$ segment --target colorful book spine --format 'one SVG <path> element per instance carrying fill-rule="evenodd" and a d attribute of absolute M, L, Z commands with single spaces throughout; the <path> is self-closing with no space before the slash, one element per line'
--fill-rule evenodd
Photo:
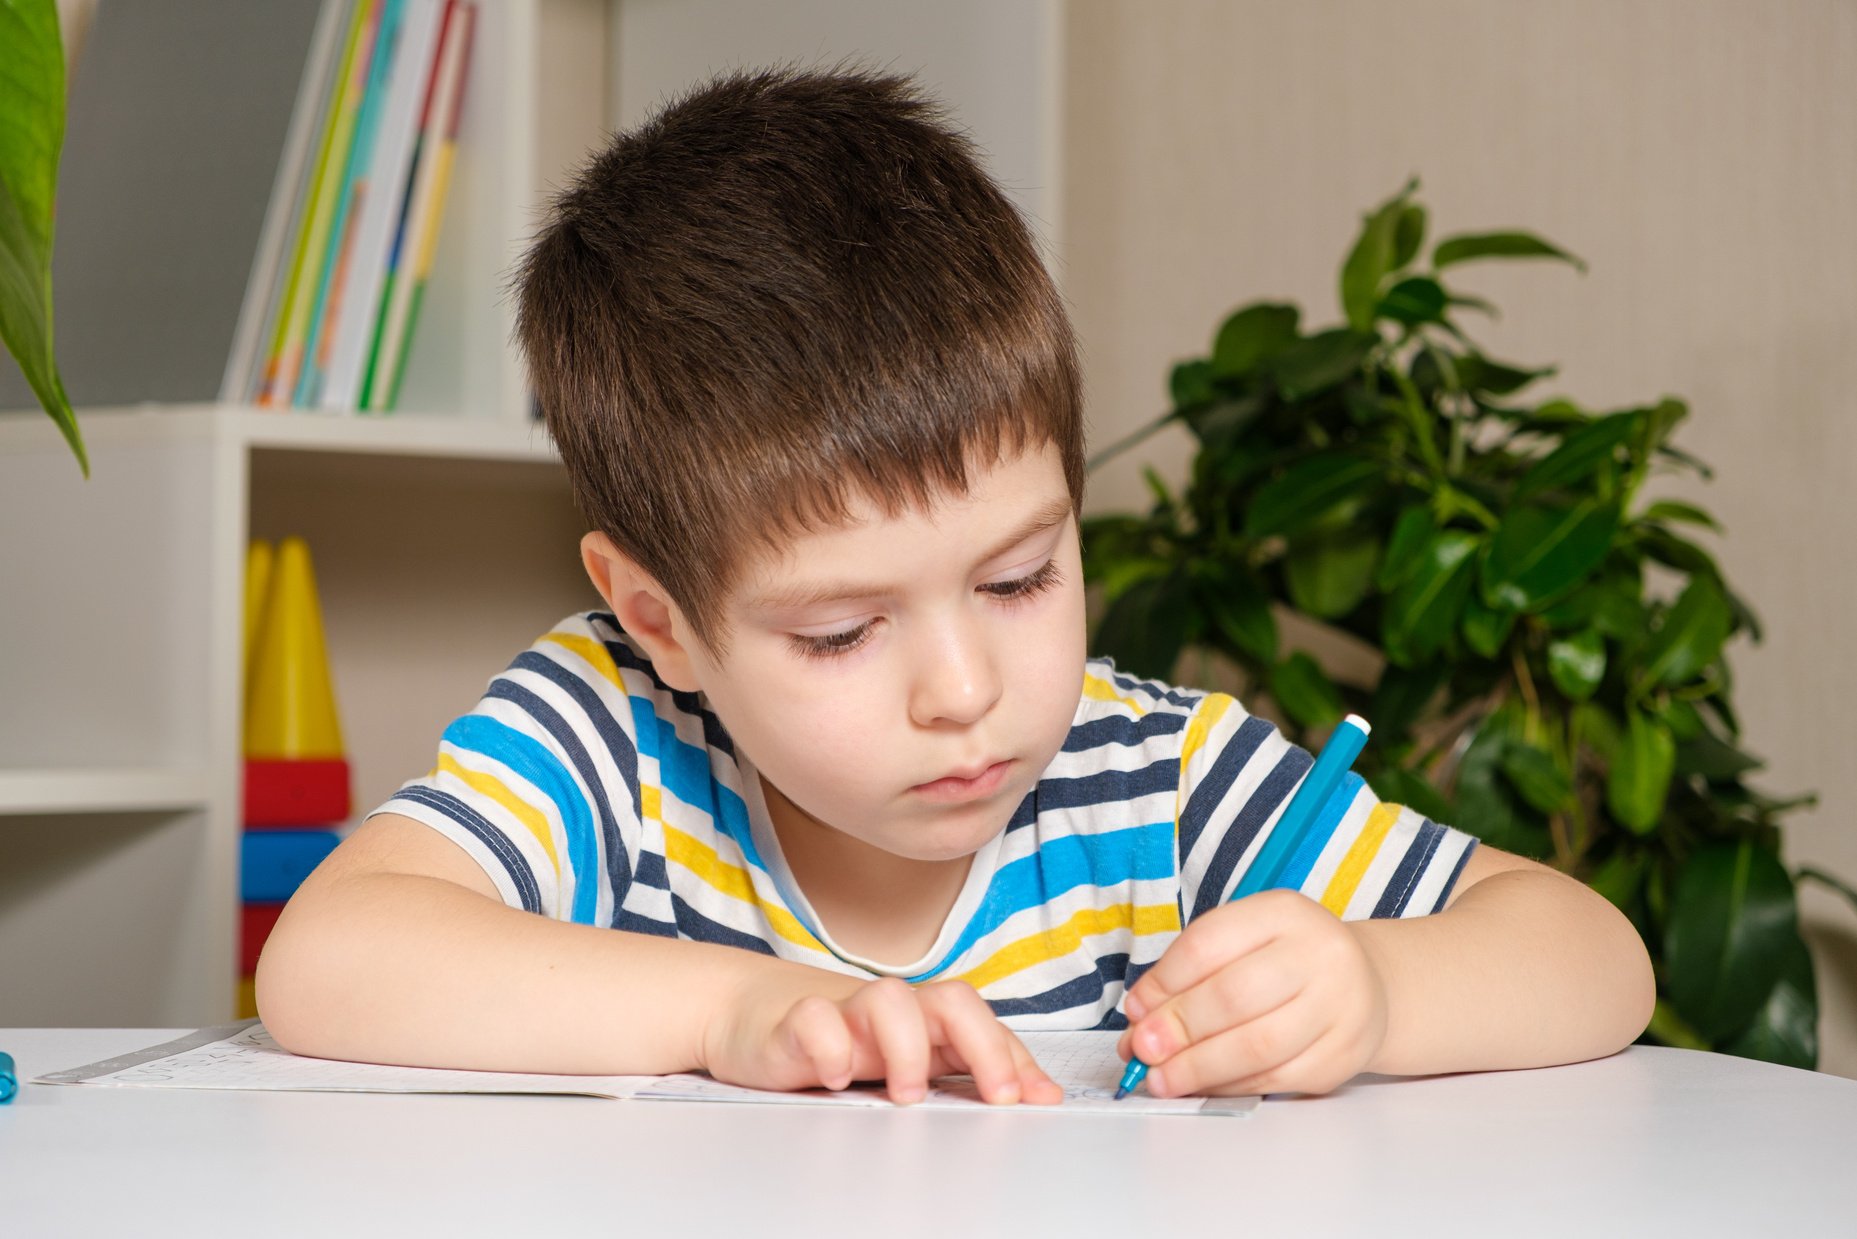
<path fill-rule="evenodd" d="M 397 406 L 414 327 L 435 256 L 455 153 L 477 13 L 472 4 L 453 0 L 421 143 L 422 152 L 390 270 L 364 389 L 365 409 L 388 412 Z"/>
<path fill-rule="evenodd" d="M 381 16 L 381 0 L 359 0 L 343 54 L 340 94 L 331 102 L 329 121 L 313 177 L 308 217 L 298 239 L 259 403 L 271 407 L 288 407 L 294 391 L 320 273 L 317 265 L 324 251 L 349 150 Z"/>
<path fill-rule="evenodd" d="M 386 84 L 393 65 L 406 6 L 404 0 L 384 0 L 374 52 L 354 128 L 355 136 L 349 151 L 342 186 L 336 202 L 292 403 L 299 408 L 317 407 L 328 357 L 326 341 L 330 322 L 339 312 L 355 233 L 350 225 L 365 188 L 385 103 Z"/>
<path fill-rule="evenodd" d="M 407 0 L 393 67 L 387 86 L 373 159 L 357 201 L 352 248 L 338 314 L 334 306 L 325 329 L 327 360 L 319 406 L 327 412 L 351 412 L 359 407 L 363 374 L 395 232 L 410 184 L 421 115 L 427 101 L 446 4 L 444 0 Z"/>

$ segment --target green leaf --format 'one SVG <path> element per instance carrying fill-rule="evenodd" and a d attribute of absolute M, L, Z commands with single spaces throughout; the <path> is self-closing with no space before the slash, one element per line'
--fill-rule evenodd
<path fill-rule="evenodd" d="M 1679 773 L 1683 773 L 1681 762 L 1681 748 L 1684 742 L 1694 740 L 1704 733 L 1706 725 L 1699 711 L 1691 701 L 1673 697 L 1662 703 L 1658 713 L 1670 727 L 1672 734 L 1679 746 Z"/>
<path fill-rule="evenodd" d="M 1511 509 L 1496 532 L 1482 572 L 1483 595 L 1491 605 L 1527 612 L 1542 608 L 1575 587 L 1602 563 L 1620 526 L 1616 507 L 1591 499 L 1574 507 L 1520 506 Z"/>
<path fill-rule="evenodd" d="M 1291 540 L 1283 562 L 1286 583 L 1292 603 L 1306 614 L 1325 619 L 1339 618 L 1353 611 L 1370 592 L 1380 550 L 1379 539 L 1372 530 L 1356 527 L 1305 535 Z"/>
<path fill-rule="evenodd" d="M 1408 203 L 1400 214 L 1394 233 L 1392 261 L 1392 269 L 1396 271 L 1407 267 L 1416 256 L 1423 243 L 1426 230 L 1427 214 L 1424 207 L 1415 203 Z"/>
<path fill-rule="evenodd" d="M 1712 555 L 1694 543 L 1657 526 L 1641 526 L 1635 532 L 1637 542 L 1650 558 L 1692 576 L 1709 576 L 1720 580 L 1722 575 L 1719 567 Z"/>
<path fill-rule="evenodd" d="M 1172 367 L 1169 378 L 1169 394 L 1176 409 L 1188 409 L 1211 403 L 1218 394 L 1213 384 L 1213 367 L 1211 362 L 1201 357 L 1180 362 Z"/>
<path fill-rule="evenodd" d="M 1441 530 L 1430 539 L 1421 555 L 1419 568 L 1387 597 L 1383 615 L 1383 644 L 1390 660 L 1410 666 L 1426 660 L 1443 645 L 1458 621 L 1474 581 L 1475 553 L 1483 541 L 1476 535 L 1458 530 Z"/>
<path fill-rule="evenodd" d="M 1376 585 L 1383 591 L 1388 591 L 1405 582 L 1420 568 L 1425 552 L 1439 529 L 1427 505 L 1418 504 L 1405 508 L 1396 520 L 1389 541 L 1386 554 L 1376 575 Z"/>
<path fill-rule="evenodd" d="M 1567 262 L 1583 273 L 1586 269 L 1584 262 L 1571 254 L 1531 234 L 1520 232 L 1500 232 L 1483 234 L 1462 234 L 1441 241 L 1433 251 L 1433 268 L 1440 270 L 1458 263 L 1485 258 L 1550 258 Z"/>
<path fill-rule="evenodd" d="M 1423 276 L 1406 278 L 1393 286 L 1379 302 L 1376 311 L 1377 316 L 1412 325 L 1442 321 L 1448 294 L 1434 278 Z"/>
<path fill-rule="evenodd" d="M 1640 675 L 1644 685 L 1674 685 L 1688 682 L 1718 658 L 1729 631 L 1732 617 L 1719 585 L 1710 576 L 1695 577 L 1649 638 Z"/>
<path fill-rule="evenodd" d="M 1183 575 L 1177 570 L 1164 576 L 1152 576 L 1136 581 L 1110 603 L 1097 630 L 1094 651 L 1115 660 L 1118 669 L 1143 677 L 1168 678 L 1187 640 L 1192 607 L 1185 605 Z"/>
<path fill-rule="evenodd" d="M 1473 592 L 1466 601 L 1461 628 L 1466 642 L 1474 652 L 1487 659 L 1494 659 L 1498 657 L 1514 626 L 1517 615 L 1514 610 L 1489 608 Z"/>
<path fill-rule="evenodd" d="M 1310 655 L 1299 651 L 1277 666 L 1271 677 L 1269 692 L 1292 720 L 1305 727 L 1320 727 L 1339 722 L 1344 716 L 1344 707 L 1339 691 Z"/>
<path fill-rule="evenodd" d="M 1556 374 L 1556 367 L 1528 369 L 1497 362 L 1477 354 L 1471 354 L 1458 359 L 1457 365 L 1459 380 L 1465 390 L 1501 395 L 1510 394 L 1533 382 Z"/>
<path fill-rule="evenodd" d="M 1687 1022 L 1704 1036 L 1716 1041 L 1737 1034 L 1753 1020 L 1773 990 L 1797 934 L 1795 899 L 1790 877 L 1776 854 L 1746 838 L 1737 841 L 1706 844 L 1691 854 L 1678 873 L 1664 936 L 1665 981 L 1670 999 Z"/>
<path fill-rule="evenodd" d="M 1644 853 L 1632 851 L 1618 851 L 1599 866 L 1586 880 L 1587 885 L 1629 916 L 1641 890 L 1645 874 L 1646 862 Z"/>
<path fill-rule="evenodd" d="M 1583 701 L 1591 697 L 1603 678 L 1607 661 L 1605 641 L 1599 632 L 1590 628 L 1549 643 L 1547 655 L 1549 674 L 1557 688 L 1570 700 Z"/>
<path fill-rule="evenodd" d="M 1608 763 L 1615 762 L 1618 751 L 1623 747 L 1623 734 L 1611 714 L 1600 704 L 1588 701 L 1577 706 L 1572 715 L 1572 742 L 1576 747 L 1583 746 L 1589 748 Z"/>
<path fill-rule="evenodd" d="M 1712 515 L 1694 505 L 1678 501 L 1664 500 L 1650 504 L 1638 519 L 1645 521 L 1687 523 L 1699 525 L 1718 533 L 1724 532 L 1722 527 Z"/>
<path fill-rule="evenodd" d="M 1456 782 L 1458 820 L 1452 824 L 1497 847 L 1536 859 L 1551 854 L 1552 846 L 1547 830 L 1532 809 L 1516 794 L 1510 781 L 1502 774 L 1502 761 L 1513 740 L 1514 716 L 1500 710 L 1483 720 L 1459 765 Z"/>
<path fill-rule="evenodd" d="M 1778 978 L 1749 1027 L 1719 1047 L 1726 1053 L 1808 1070 L 1817 1068 L 1818 1052 L 1817 1018 L 1818 1006 L 1810 951 L 1797 931 L 1778 953 Z"/>
<path fill-rule="evenodd" d="M 58 160 L 63 138 L 65 110 L 64 57 L 53 0 L 8 0 L 0 5 L 0 102 L 0 336 L 42 405 L 64 436 L 86 477 L 89 473 L 87 453 L 54 359 L 51 269 Z"/>
<path fill-rule="evenodd" d="M 1259 538 L 1277 534 L 1290 534 L 1305 529 L 1344 504 L 1361 500 L 1370 484 L 1380 476 L 1382 467 L 1375 461 L 1345 453 L 1322 453 L 1296 462 L 1286 473 L 1262 486 L 1253 497 L 1245 516 L 1244 530 L 1247 537 Z"/>
<path fill-rule="evenodd" d="M 1620 413 L 1601 418 L 1571 434 L 1554 450 L 1533 465 L 1517 484 L 1513 498 L 1518 501 L 1539 493 L 1570 486 L 1586 479 L 1628 439 L 1641 422 L 1637 413 Z"/>
<path fill-rule="evenodd" d="M 1408 200 L 1418 185 L 1414 179 L 1398 194 L 1366 217 L 1362 231 L 1344 264 L 1341 275 L 1340 300 L 1347 322 L 1357 331 L 1370 331 L 1381 284 L 1393 268 L 1399 230 Z"/>
<path fill-rule="evenodd" d="M 1260 583 L 1246 579 L 1219 582 L 1201 581 L 1198 593 L 1199 602 L 1216 630 L 1239 651 L 1265 663 L 1275 662 L 1278 645 L 1277 629 L 1269 606 L 1269 594 Z"/>
<path fill-rule="evenodd" d="M 1437 823 L 1450 822 L 1456 816 L 1451 803 L 1426 780 L 1414 771 L 1397 767 L 1388 767 L 1371 776 L 1367 781 L 1374 794 L 1384 802 L 1409 807 Z M 1376 719 L 1376 733 L 1380 730 Z"/>
<path fill-rule="evenodd" d="M 1297 338 L 1300 311 L 1292 304 L 1258 303 L 1240 309 L 1227 318 L 1216 335 L 1210 365 L 1211 372 L 1219 377 L 1232 378 L 1248 376 Z"/>
<path fill-rule="evenodd" d="M 1764 764 L 1761 760 L 1720 739 L 1707 731 L 1703 731 L 1692 738 L 1678 743 L 1675 755 L 1675 774 L 1686 776 L 1696 775 L 1711 783 L 1727 782 L 1762 768 Z"/>
<path fill-rule="evenodd" d="M 1440 660 L 1413 668 L 1390 662 L 1386 663 L 1375 688 L 1370 707 L 1375 742 L 1395 743 L 1403 738 L 1423 715 L 1426 708 L 1447 679 L 1451 668 L 1449 662 Z"/>
<path fill-rule="evenodd" d="M 1544 813 L 1553 813 L 1567 807 L 1572 795 L 1572 783 L 1551 755 L 1539 748 L 1521 741 L 1511 741 L 1504 749 L 1500 758 L 1500 768 L 1510 783 L 1526 802 Z"/>
<path fill-rule="evenodd" d="M 1626 709 L 1626 730 L 1612 758 L 1607 781 L 1607 805 L 1616 819 L 1634 833 L 1646 835 L 1655 831 L 1662 816 L 1674 767 L 1674 742 L 1667 725 L 1635 708 Z"/>
<path fill-rule="evenodd" d="M 1339 328 L 1299 339 L 1274 355 L 1267 366 L 1284 400 L 1294 402 L 1333 388 L 1361 371 L 1371 350 L 1381 342 L 1377 335 Z"/>

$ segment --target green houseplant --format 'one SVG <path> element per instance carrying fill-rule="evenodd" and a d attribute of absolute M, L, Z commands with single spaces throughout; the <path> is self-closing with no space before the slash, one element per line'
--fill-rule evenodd
<path fill-rule="evenodd" d="M 1497 259 L 1579 260 L 1529 233 L 1491 233 L 1442 239 L 1420 264 L 1428 220 L 1413 184 L 1371 213 L 1340 271 L 1344 324 L 1305 332 L 1295 305 L 1265 302 L 1243 306 L 1219 326 L 1209 352 L 1172 368 L 1170 410 L 1099 460 L 1169 423 L 1183 423 L 1199 442 L 1188 480 L 1176 494 L 1150 470 L 1151 510 L 1085 521 L 1085 570 L 1102 608 L 1093 648 L 1138 674 L 1166 677 L 1189 646 L 1229 658 L 1302 741 L 1356 709 L 1374 722 L 1373 742 L 1359 765 L 1377 792 L 1586 880 L 1628 914 L 1651 948 L 1660 986 L 1651 1039 L 1811 1067 L 1817 1059 L 1816 1002 L 1810 956 L 1796 925 L 1795 880 L 1780 860 L 1780 818 L 1811 798 L 1774 799 L 1746 782 L 1761 763 L 1742 747 L 1725 645 L 1742 633 L 1759 640 L 1759 623 L 1696 534 L 1719 526 L 1696 505 L 1646 494 L 1658 472 L 1709 472 L 1670 440 L 1688 410 L 1678 399 L 1604 413 L 1522 394 L 1553 371 L 1495 362 L 1463 330 L 1466 315 L 1495 311 L 1444 282 L 1460 262 Z M 1366 683 L 1339 683 L 1310 652 L 1283 648 L 1277 618 L 1287 609 L 1367 645 L 1383 668 Z"/>
<path fill-rule="evenodd" d="M 87 477 L 88 463 L 81 435 L 56 366 L 53 347 L 51 267 L 58 160 L 63 138 L 65 107 L 64 56 L 54 0 L 0 0 L 0 335 L 43 406 L 61 430 Z"/>

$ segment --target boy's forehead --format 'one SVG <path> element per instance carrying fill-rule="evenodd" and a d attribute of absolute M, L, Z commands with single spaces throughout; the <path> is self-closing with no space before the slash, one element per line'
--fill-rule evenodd
<path fill-rule="evenodd" d="M 889 512 L 870 495 L 848 497 L 845 518 L 829 525 L 794 531 L 746 557 L 731 593 L 740 608 L 752 612 L 786 610 L 843 596 L 884 592 L 891 586 L 936 569 L 968 571 L 1071 519 L 1075 510 L 1060 467 L 1033 452 L 984 472 L 965 493 L 941 492 L 929 504 L 905 504 Z"/>

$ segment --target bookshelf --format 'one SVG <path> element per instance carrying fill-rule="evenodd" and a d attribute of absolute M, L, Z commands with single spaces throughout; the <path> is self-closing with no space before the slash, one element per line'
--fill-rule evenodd
<path fill-rule="evenodd" d="M 51 422 L 36 409 L 0 414 L 0 882 L 0 1025 L 204 1025 L 231 1017 L 236 979 L 243 569 L 248 539 L 302 534 L 313 552 L 358 815 L 430 763 L 442 725 L 554 617 L 595 603 L 574 553 L 580 526 L 547 435 L 530 417 L 505 281 L 545 194 L 600 135 L 604 121 L 607 0 L 482 0 L 446 221 L 396 414 L 386 417 L 288 413 L 215 403 L 78 409 L 93 471 L 85 483 Z"/>

